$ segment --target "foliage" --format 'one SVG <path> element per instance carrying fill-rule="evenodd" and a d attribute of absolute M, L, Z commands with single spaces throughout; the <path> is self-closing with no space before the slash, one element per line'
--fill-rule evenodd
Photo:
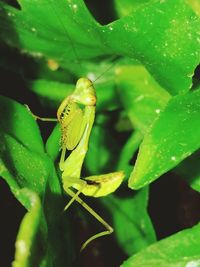
<path fill-rule="evenodd" d="M 21 222 L 15 245 L 16 251 L 12 267 L 39 266 L 73 266 L 78 250 L 74 241 L 80 230 L 72 224 L 74 215 L 69 212 L 63 213 L 63 209 L 67 201 L 63 191 L 58 164 L 60 130 L 58 124 L 44 142 L 38 125 L 24 103 L 31 105 L 32 95 L 37 102 L 36 114 L 44 108 L 51 114 L 56 114 L 56 109 L 64 98 L 72 92 L 75 80 L 82 76 L 86 76 L 94 80 L 97 96 L 97 114 L 90 141 L 89 149 L 81 176 L 100 174 L 108 171 L 125 170 L 126 180 L 120 189 L 114 194 L 96 201 L 103 209 L 115 231 L 115 242 L 129 259 L 117 265 L 126 266 L 200 266 L 199 225 L 193 227 L 156 242 L 156 234 L 148 213 L 149 195 L 149 184 L 169 171 L 179 174 L 195 191 L 200 192 L 200 173 L 199 166 L 200 130 L 199 126 L 200 104 L 199 65 L 200 59 L 200 1 L 190 0 L 148 0 L 142 1 L 114 0 L 113 7 L 119 19 L 104 25 L 99 24 L 90 12 L 83 0 L 64 1 L 46 0 L 20 0 L 13 6 L 1 0 L 0 7 L 1 70 L 16 74 L 24 80 L 26 93 L 21 93 L 20 88 L 15 87 L 16 93 L 10 95 L 17 100 L 4 96 L 0 96 L 0 174 L 9 186 L 16 199 L 26 208 L 27 212 Z M 89 229 L 90 220 L 85 217 L 85 227 Z M 44 136 L 47 129 L 44 125 L 42 131 Z M 137 159 L 133 168 L 133 159 L 137 155 Z M 102 239 L 104 246 L 107 239 Z M 76 215 L 81 220 L 81 215 Z"/>

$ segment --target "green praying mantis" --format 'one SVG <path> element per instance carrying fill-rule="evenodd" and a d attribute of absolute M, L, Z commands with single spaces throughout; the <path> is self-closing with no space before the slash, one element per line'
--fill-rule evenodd
<path fill-rule="evenodd" d="M 61 155 L 59 165 L 59 167 L 62 173 L 62 182 L 64 191 L 71 197 L 71 199 L 66 206 L 64 210 L 67 210 L 72 203 L 76 201 L 80 204 L 104 226 L 106 230 L 96 234 L 89 238 L 81 247 L 81 251 L 92 241 L 97 238 L 113 233 L 113 228 L 99 215 L 78 196 L 82 193 L 87 196 L 100 197 L 105 196 L 115 191 L 120 185 L 124 177 L 123 171 L 116 172 L 100 175 L 87 177 L 83 179 L 81 177 L 81 170 L 88 148 L 89 140 L 95 117 L 96 95 L 93 84 L 88 78 L 80 78 L 77 82 L 74 92 L 63 100 L 58 109 L 57 114 L 57 119 L 42 118 L 34 115 L 35 118 L 45 121 L 57 120 L 60 124 L 61 132 Z M 71 151 L 70 155 L 66 158 L 66 152 L 67 150 Z M 76 192 L 73 192 L 75 188 Z"/>

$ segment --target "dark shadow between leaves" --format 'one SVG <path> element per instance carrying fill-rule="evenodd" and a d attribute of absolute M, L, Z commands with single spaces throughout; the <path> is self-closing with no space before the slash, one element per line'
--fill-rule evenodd
<path fill-rule="evenodd" d="M 188 157 L 179 164 L 174 170 L 174 172 L 180 176 L 181 176 L 191 185 L 196 183 L 194 182 L 200 180 L 200 167 L 199 169 L 200 163 L 200 150 L 195 151 L 192 155 Z M 200 182 L 199 185 L 200 187 Z"/>
<path fill-rule="evenodd" d="M 2 0 L 2 1 L 15 8 L 19 10 L 21 9 L 19 4 L 17 0 Z"/>
<path fill-rule="evenodd" d="M 26 213 L 27 212 L 25 208 L 18 202 L 11 192 L 8 186 L 4 180 L 0 176 L 0 210 L 1 216 L 0 225 L 1 247 L 4 249 L 1 249 L 0 254 L 0 261 L 3 267 L 4 266 L 11 266 L 11 262 L 13 261 L 15 249 L 15 243 L 16 237 L 20 223 L 23 217 Z"/>
<path fill-rule="evenodd" d="M 183 180 L 177 176 L 172 173 L 167 173 L 157 180 L 151 184 L 150 189 L 149 211 L 158 239 L 161 239 L 171 235 L 185 228 L 190 226 L 192 226 L 186 223 L 185 219 L 181 218 L 180 214 L 184 213 L 184 206 L 187 204 L 184 204 L 182 195 L 185 190 L 185 184 Z M 187 202 L 191 201 L 187 197 Z"/>
<path fill-rule="evenodd" d="M 117 19 L 117 17 L 114 8 L 114 1 L 112 0 L 105 1 L 103 2 L 100 0 L 84 0 L 85 3 L 92 14 L 96 19 L 97 21 L 103 25 L 107 24 Z"/>
<path fill-rule="evenodd" d="M 200 63 L 196 68 L 194 72 L 194 74 L 192 78 L 192 85 L 191 90 L 194 90 L 199 88 L 200 86 Z"/>

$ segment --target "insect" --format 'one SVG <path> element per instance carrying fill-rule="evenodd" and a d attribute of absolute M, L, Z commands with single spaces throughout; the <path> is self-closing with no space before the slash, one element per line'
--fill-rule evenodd
<path fill-rule="evenodd" d="M 77 82 L 76 87 L 73 93 L 65 99 L 63 101 L 58 109 L 57 116 L 61 126 L 62 149 L 60 162 L 59 165 L 62 172 L 62 177 L 63 187 L 66 193 L 70 195 L 72 199 L 65 208 L 65 211 L 75 199 L 77 201 L 86 209 L 99 221 L 105 226 L 106 230 L 93 236 L 83 244 L 82 249 L 90 242 L 98 237 L 112 233 L 113 229 L 94 211 L 84 202 L 77 196 L 82 192 L 84 195 L 98 197 L 104 196 L 116 190 L 121 183 L 124 177 L 124 172 L 117 172 L 96 176 L 86 177 L 84 180 L 80 178 L 82 165 L 88 149 L 89 139 L 93 124 L 94 123 L 96 99 L 95 90 L 91 81 L 86 78 L 80 78 Z M 73 151 L 65 160 L 66 149 Z M 77 189 L 76 195 L 71 189 L 71 187 Z M 83 111 L 79 105 L 84 105 Z"/>
<path fill-rule="evenodd" d="M 87 78 L 80 78 L 77 82 L 76 86 L 72 94 L 71 94 L 64 99 L 57 110 L 57 120 L 60 124 L 61 132 L 61 155 L 59 165 L 59 167 L 62 173 L 61 177 L 64 190 L 71 198 L 65 208 L 66 211 L 75 200 L 80 204 L 105 227 L 105 231 L 96 234 L 91 237 L 82 245 L 81 250 L 82 250 L 93 240 L 102 236 L 110 234 L 113 232 L 113 228 L 99 215 L 80 198 L 78 194 L 82 193 L 87 196 L 100 197 L 105 196 L 115 191 L 120 185 L 124 177 L 123 171 L 116 172 L 100 175 L 87 177 L 83 179 L 81 177 L 81 170 L 86 154 L 88 150 L 89 140 L 95 117 L 96 101 L 96 93 L 92 82 Z M 40 119 L 44 121 L 50 121 L 53 119 L 41 118 L 34 115 L 35 119 Z M 67 150 L 72 152 L 66 157 Z M 67 33 L 68 39 L 70 35 Z M 62 26 L 64 24 L 60 21 Z"/>
<path fill-rule="evenodd" d="M 81 247 L 81 251 L 93 240 L 102 236 L 110 234 L 113 232 L 113 228 L 78 196 L 82 193 L 87 196 L 100 197 L 105 196 L 115 191 L 120 185 L 124 177 L 123 171 L 120 171 L 106 174 L 87 177 L 81 180 L 81 170 L 88 148 L 90 135 L 95 118 L 96 96 L 94 87 L 91 81 L 87 78 L 80 78 L 77 82 L 74 92 L 63 100 L 58 109 L 57 114 L 57 119 L 45 118 L 34 115 L 35 119 L 39 119 L 45 121 L 53 121 L 57 120 L 60 124 L 61 132 L 61 155 L 59 165 L 59 167 L 62 172 L 62 181 L 64 190 L 71 198 L 64 210 L 67 210 L 72 203 L 76 201 L 80 204 L 103 225 L 106 229 L 105 231 L 98 233 L 89 238 Z M 66 158 L 66 151 L 71 150 L 71 154 Z M 72 189 L 78 190 L 75 193 Z"/>

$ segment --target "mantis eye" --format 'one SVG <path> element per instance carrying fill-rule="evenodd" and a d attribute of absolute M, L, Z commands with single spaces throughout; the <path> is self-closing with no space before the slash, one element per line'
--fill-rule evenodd
<path fill-rule="evenodd" d="M 82 103 L 83 104 L 89 106 L 94 106 L 96 103 L 96 96 L 94 95 L 86 95 L 85 98 L 83 96 Z"/>

